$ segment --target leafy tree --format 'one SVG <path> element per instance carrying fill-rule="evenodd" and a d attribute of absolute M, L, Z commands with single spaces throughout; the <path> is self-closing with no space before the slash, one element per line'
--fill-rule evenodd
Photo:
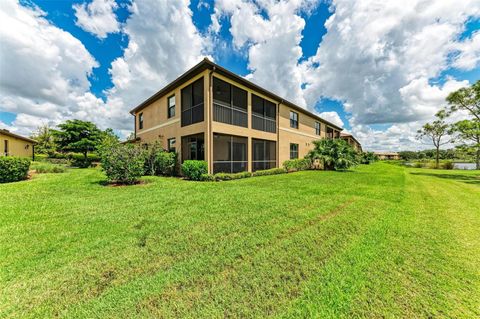
<path fill-rule="evenodd" d="M 59 147 L 62 151 L 68 151 L 79 152 L 83 154 L 85 159 L 87 159 L 87 153 L 95 150 L 100 143 L 103 135 L 94 123 L 80 120 L 67 120 L 65 123 L 58 125 L 59 130 L 53 132 Z"/>
<path fill-rule="evenodd" d="M 475 118 L 480 122 L 480 80 L 479 80 L 470 87 L 462 88 L 454 92 L 450 93 L 446 99 L 449 105 L 448 112 L 454 112 L 459 110 L 463 110 L 467 111 Z"/>
<path fill-rule="evenodd" d="M 453 126 L 454 130 L 458 133 L 458 138 L 466 144 L 459 147 L 466 150 L 471 149 L 475 151 L 475 155 L 476 169 L 479 170 L 480 168 L 480 120 L 472 119 L 474 120 L 465 120 L 457 122 Z"/>
<path fill-rule="evenodd" d="M 56 151 L 57 147 L 55 140 L 54 134 L 54 130 L 53 130 L 46 124 L 37 128 L 37 131 L 30 137 L 38 142 L 35 146 L 36 153 L 45 154 L 52 154 Z"/>
<path fill-rule="evenodd" d="M 449 104 L 449 111 L 454 112 L 460 110 L 467 111 L 474 118 L 471 120 L 466 120 L 458 122 L 453 126 L 454 130 L 458 133 L 460 139 L 467 143 L 462 147 L 473 149 L 475 153 L 476 165 L 476 169 L 480 169 L 479 159 L 480 157 L 480 143 L 478 139 L 478 135 L 480 119 L 480 80 L 470 87 L 460 89 L 452 93 L 447 97 L 447 101 Z"/>
<path fill-rule="evenodd" d="M 361 164 L 369 164 L 378 160 L 378 156 L 376 155 L 372 152 L 364 152 L 359 154 L 359 160 Z"/>
<path fill-rule="evenodd" d="M 309 152 L 306 157 L 312 161 L 319 160 L 323 165 L 324 169 L 329 170 L 344 170 L 358 164 L 356 151 L 345 141 L 341 139 L 321 139 L 313 142 L 315 148 Z"/>
<path fill-rule="evenodd" d="M 437 119 L 431 123 L 426 123 L 421 129 L 417 131 L 417 139 L 430 138 L 435 148 L 436 153 L 435 158 L 435 167 L 438 168 L 439 166 L 439 151 L 441 146 L 450 142 L 450 140 L 446 141 L 442 141 L 449 135 L 450 131 L 450 125 L 445 122 L 445 118 L 449 115 L 443 110 L 436 114 Z"/>

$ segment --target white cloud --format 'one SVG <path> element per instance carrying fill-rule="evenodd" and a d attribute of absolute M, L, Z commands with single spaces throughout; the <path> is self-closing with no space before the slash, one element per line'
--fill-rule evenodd
<path fill-rule="evenodd" d="M 64 119 L 74 116 L 78 110 L 78 105 L 76 101 L 89 93 L 90 85 L 88 77 L 92 72 L 93 68 L 99 65 L 85 48 L 81 42 L 70 34 L 54 26 L 44 18 L 45 14 L 41 9 L 21 6 L 18 2 L 9 0 L 2 3 L 0 14 L 0 76 L 0 110 L 17 113 L 17 118 L 13 124 L 19 132 L 25 133 L 35 127 L 40 120 L 54 124 Z M 88 114 L 85 118 L 95 118 L 94 114 L 100 113 L 101 109 L 95 109 L 90 105 L 86 105 L 81 114 Z"/>
<path fill-rule="evenodd" d="M 120 31 L 120 24 L 117 20 L 114 10 L 118 8 L 118 6 L 115 0 L 93 0 L 90 4 L 85 3 L 72 5 L 75 11 L 75 15 L 77 19 L 76 24 L 84 30 L 95 35 L 100 38 L 106 38 L 109 33 L 114 33 Z"/>
<path fill-rule="evenodd" d="M 459 52 L 453 64 L 454 67 L 463 70 L 469 70 L 473 69 L 479 65 L 480 61 L 480 31 L 476 31 L 470 38 L 463 42 L 459 44 L 457 48 Z"/>
<path fill-rule="evenodd" d="M 323 112 L 319 114 L 319 116 L 328 121 L 340 127 L 343 127 L 344 125 L 344 124 L 340 117 L 338 113 L 334 111 L 329 111 L 331 112 Z"/>
<path fill-rule="evenodd" d="M 107 92 L 108 99 L 107 104 L 111 109 L 110 118 L 112 124 L 115 128 L 125 130 L 132 129 L 133 119 L 128 112 L 140 103 L 191 67 L 202 59 L 207 42 L 199 33 L 192 21 L 192 14 L 187 0 L 168 1 L 146 0 L 138 0 L 133 2 L 130 9 L 132 13 L 125 25 L 123 32 L 129 37 L 129 43 L 122 57 L 116 59 L 111 65 L 110 72 L 114 87 Z"/>
<path fill-rule="evenodd" d="M 305 25 L 305 20 L 299 16 L 300 12 L 308 11 L 318 1 L 309 1 L 295 0 L 278 2 L 274 1 L 246 1 L 216 0 L 212 22 L 211 31 L 216 32 L 220 30 L 222 18 L 229 18 L 231 25 L 230 31 L 232 35 L 234 48 L 238 50 L 247 50 L 248 66 L 251 72 L 247 78 L 280 95 L 302 106 L 306 105 L 301 88 L 302 80 L 302 71 L 298 61 L 302 56 L 302 51 L 300 43 L 302 37 L 301 33 Z"/>

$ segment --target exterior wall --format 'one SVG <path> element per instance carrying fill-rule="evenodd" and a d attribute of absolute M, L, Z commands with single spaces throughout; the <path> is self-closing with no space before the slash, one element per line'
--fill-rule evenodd
<path fill-rule="evenodd" d="M 348 136 L 342 136 L 341 138 L 348 142 L 357 152 L 362 152 L 362 149 L 360 144 L 355 141 L 352 137 Z"/>
<path fill-rule="evenodd" d="M 323 138 L 326 138 L 326 124 L 311 117 L 297 110 L 291 108 L 283 104 L 280 104 L 279 121 L 279 161 L 280 165 L 285 161 L 290 159 L 290 143 L 299 144 L 298 157 L 303 158 L 313 147 L 313 141 Z M 290 127 L 290 111 L 298 113 L 298 123 L 299 121 L 298 129 Z M 320 135 L 316 135 L 315 128 L 315 122 L 320 122 L 321 125 L 320 130 Z"/>
<path fill-rule="evenodd" d="M 141 110 L 135 113 L 136 138 L 140 138 L 140 143 L 151 143 L 157 141 L 161 141 L 163 149 L 168 147 L 168 139 L 175 138 L 175 147 L 181 161 L 182 137 L 200 133 L 204 133 L 205 143 L 205 159 L 208 163 L 209 172 L 213 172 L 213 137 L 214 133 L 244 137 L 248 137 L 248 171 L 252 171 L 253 156 L 252 151 L 252 139 L 258 139 L 276 141 L 276 167 L 281 167 L 284 161 L 290 159 L 290 143 L 299 144 L 299 158 L 305 156 L 313 147 L 312 141 L 327 137 L 326 131 L 328 125 L 324 122 L 298 110 L 291 108 L 256 91 L 242 85 L 231 79 L 213 71 L 206 70 L 164 95 Z M 242 127 L 213 121 L 213 96 L 211 80 L 213 76 L 247 91 L 247 109 L 248 127 Z M 204 121 L 183 127 L 181 127 L 181 90 L 202 77 L 204 78 Z M 273 133 L 252 129 L 252 93 L 277 105 L 277 132 Z M 167 99 L 175 93 L 175 116 L 167 120 Z M 290 110 L 299 114 L 299 129 L 290 128 Z M 138 129 L 138 115 L 143 112 L 143 129 Z M 320 135 L 315 135 L 315 122 L 321 122 L 321 130 Z"/>
<path fill-rule="evenodd" d="M 201 133 L 205 133 L 205 154 L 208 154 L 210 144 L 206 133 L 209 120 L 209 114 L 208 110 L 209 100 L 209 71 L 205 71 L 174 89 L 141 110 L 135 113 L 135 123 L 136 137 L 140 137 L 140 143 L 152 143 L 156 141 L 160 141 L 163 148 L 167 149 L 168 145 L 168 139 L 175 138 L 175 144 L 176 150 L 181 161 L 181 137 Z M 181 114 L 181 90 L 202 77 L 204 81 L 204 121 L 183 127 L 182 128 L 180 118 Z M 175 94 L 175 116 L 171 118 L 167 118 L 167 98 Z M 143 129 L 139 129 L 138 124 L 138 115 L 143 112 Z"/>
<path fill-rule="evenodd" d="M 14 137 L 0 133 L 0 156 L 5 156 L 5 155 L 22 157 L 26 157 L 33 158 L 34 147 L 32 143 L 19 138 Z M 9 145 L 8 146 L 8 154 L 5 154 L 4 147 L 5 140 L 7 140 Z"/>

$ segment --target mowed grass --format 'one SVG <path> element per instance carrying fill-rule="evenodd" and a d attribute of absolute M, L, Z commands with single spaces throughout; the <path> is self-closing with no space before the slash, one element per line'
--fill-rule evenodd
<path fill-rule="evenodd" d="M 480 311 L 480 173 L 472 171 L 448 171 L 406 168 L 384 163 L 378 163 L 346 172 L 311 171 L 217 183 L 190 182 L 173 178 L 147 177 L 144 184 L 125 187 L 107 187 L 102 185 L 105 176 L 97 169 L 72 169 L 62 174 L 36 174 L 32 180 L 0 186 L 0 317 L 128 318 L 132 317 L 241 318 L 260 317 L 317 318 L 358 317 L 405 317 L 479 318 Z"/>

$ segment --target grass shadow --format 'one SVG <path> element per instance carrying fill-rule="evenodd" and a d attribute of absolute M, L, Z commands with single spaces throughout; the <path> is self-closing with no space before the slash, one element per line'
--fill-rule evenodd
<path fill-rule="evenodd" d="M 479 184 L 480 186 L 480 176 L 478 175 L 471 175 L 451 174 L 440 174 L 430 173 L 416 172 L 412 172 L 409 174 L 421 176 L 426 176 L 439 178 L 448 179 L 459 181 L 470 184 Z"/>

